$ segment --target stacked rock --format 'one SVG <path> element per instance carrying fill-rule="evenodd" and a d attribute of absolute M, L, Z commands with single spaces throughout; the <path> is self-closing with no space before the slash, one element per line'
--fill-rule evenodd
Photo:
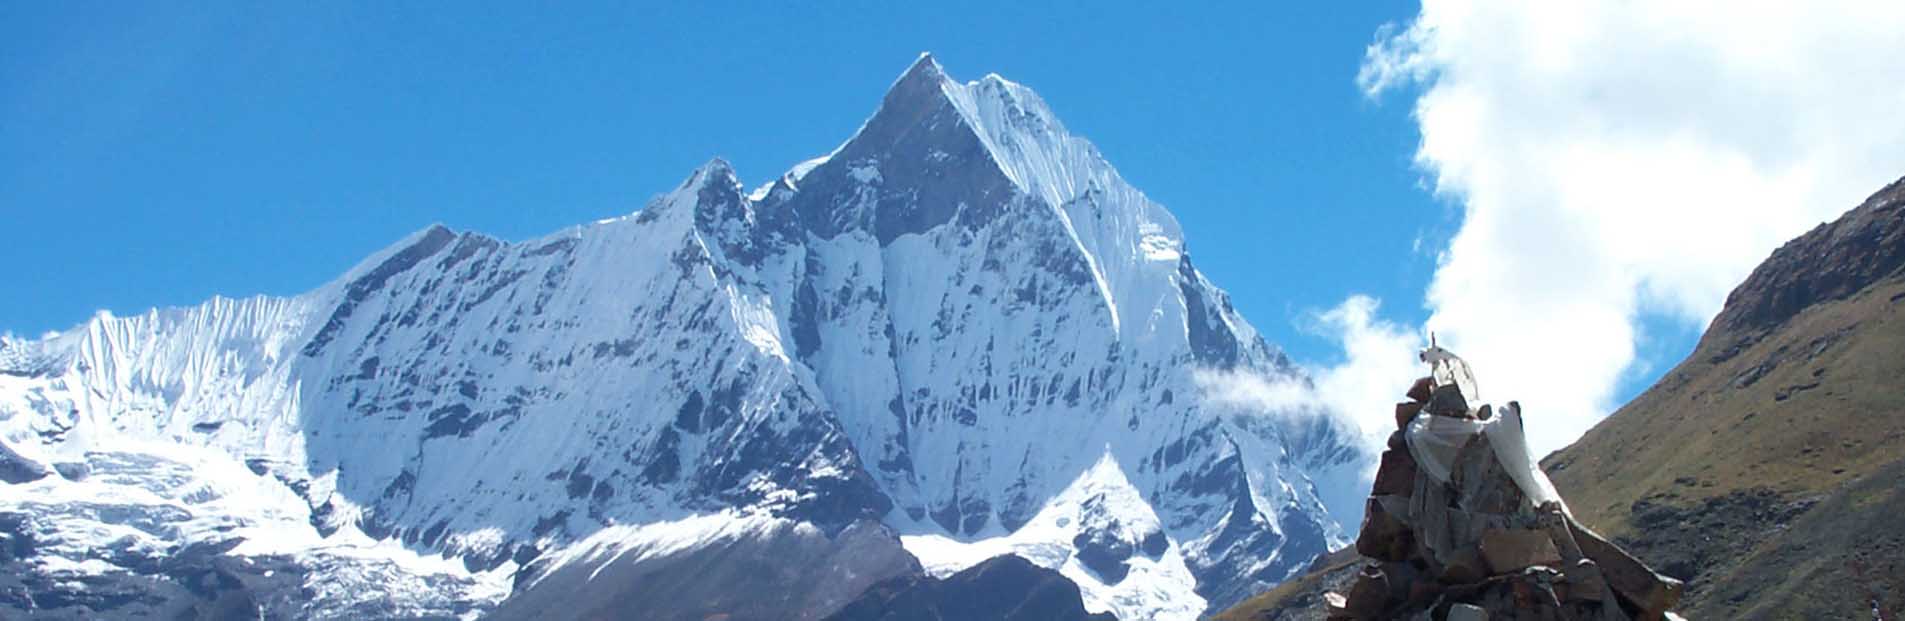
<path fill-rule="evenodd" d="M 1369 560 L 1346 593 L 1327 593 L 1330 619 L 1517 620 L 1646 620 L 1678 618 L 1669 611 L 1682 594 L 1682 583 L 1662 575 L 1575 521 L 1546 478 L 1528 457 L 1519 404 L 1511 401 L 1497 412 L 1490 405 L 1470 406 L 1476 397 L 1473 377 L 1463 360 L 1433 346 L 1422 355 L 1432 366 L 1431 376 L 1417 380 L 1395 411 L 1398 427 L 1381 459 L 1355 547 Z"/>

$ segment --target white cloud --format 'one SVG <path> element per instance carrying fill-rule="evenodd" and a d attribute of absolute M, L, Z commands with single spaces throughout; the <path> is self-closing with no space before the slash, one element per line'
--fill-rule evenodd
<path fill-rule="evenodd" d="M 1396 429 L 1394 418 L 1395 406 L 1415 379 L 1426 374 L 1426 369 L 1416 360 L 1416 354 L 1425 344 L 1420 336 L 1408 328 L 1378 319 L 1379 301 L 1366 296 L 1352 296 L 1335 308 L 1314 316 L 1309 330 L 1330 337 L 1341 344 L 1347 360 L 1336 366 L 1312 369 L 1318 392 L 1329 405 L 1355 421 L 1369 446 L 1380 447 Z"/>
<path fill-rule="evenodd" d="M 1432 314 L 1425 327 L 1474 365 L 1486 401 L 1522 400 L 1537 455 L 1565 445 L 1613 409 L 1616 383 L 1635 360 L 1638 319 L 1655 314 L 1704 327 L 1732 288 L 1777 245 L 1848 209 L 1905 170 L 1905 3 L 1688 2 L 1684 3 L 1469 3 L 1428 0 L 1409 27 L 1384 29 L 1370 48 L 1357 82 L 1372 96 L 1414 84 L 1414 114 L 1423 138 L 1415 158 L 1438 195 L 1461 205 L 1461 227 L 1441 251 L 1425 304 Z M 1322 387 L 1327 394 L 1391 396 L 1395 383 L 1381 373 L 1387 361 L 1365 360 L 1352 343 L 1339 387 Z M 1354 297 L 1334 311 L 1352 319 L 1360 302 Z M 1372 345 L 1364 353 L 1395 355 Z"/>
<path fill-rule="evenodd" d="M 1353 296 L 1335 308 L 1305 316 L 1302 329 L 1337 342 L 1347 358 L 1338 365 L 1312 365 L 1305 369 L 1311 383 L 1280 376 L 1268 376 L 1242 372 L 1201 369 L 1193 372 L 1193 380 L 1210 402 L 1244 411 L 1299 415 L 1316 411 L 1311 407 L 1320 401 L 1355 424 L 1364 448 L 1378 452 L 1395 429 L 1393 409 L 1413 380 L 1427 372 L 1414 358 L 1424 342 L 1408 328 L 1376 318 L 1380 302 L 1367 296 Z"/>
<path fill-rule="evenodd" d="M 1298 380 L 1282 376 L 1209 368 L 1199 368 L 1192 371 L 1193 384 L 1203 393 L 1204 401 L 1216 406 L 1243 411 L 1283 413 L 1297 413 L 1314 403 L 1316 398 L 1314 389 Z"/>

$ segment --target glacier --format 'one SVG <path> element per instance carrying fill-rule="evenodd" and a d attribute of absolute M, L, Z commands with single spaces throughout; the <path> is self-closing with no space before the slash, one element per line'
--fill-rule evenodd
<path fill-rule="evenodd" d="M 1319 401 L 1278 412 L 1241 411 L 1206 401 L 1193 374 L 1210 369 L 1307 382 L 1298 368 L 1257 333 L 1193 264 L 1174 216 L 1127 183 L 1088 141 L 1068 132 L 1037 93 L 996 75 L 958 83 L 925 54 L 894 82 L 875 113 L 844 144 L 750 191 L 719 158 L 633 213 L 514 243 L 435 225 L 402 239 L 320 288 L 298 296 L 228 299 L 122 317 L 101 313 L 73 329 L 35 339 L 0 338 L 0 531 L 18 576 L 0 584 L 0 607 L 51 612 L 154 605 L 153 588 L 198 594 L 200 611 L 243 586 L 241 605 L 301 618 L 477 618 L 550 581 L 586 584 L 608 568 L 749 541 L 794 538 L 800 551 L 876 531 L 918 559 L 916 568 L 882 560 L 881 571 L 950 574 L 1001 552 L 1016 552 L 1079 583 L 1089 609 L 1129 619 L 1193 619 L 1297 574 L 1316 554 L 1342 546 L 1361 506 L 1330 506 L 1331 488 L 1363 476 L 1369 459 L 1351 428 Z"/>

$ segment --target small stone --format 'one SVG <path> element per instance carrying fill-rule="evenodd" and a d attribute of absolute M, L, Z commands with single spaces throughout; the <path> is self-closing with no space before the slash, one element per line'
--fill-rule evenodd
<path fill-rule="evenodd" d="M 1484 532 L 1481 538 L 1481 553 L 1492 573 L 1501 574 L 1512 572 L 1535 566 L 1555 567 L 1560 565 L 1562 560 L 1558 551 L 1546 532 L 1535 530 L 1512 529 L 1508 530 L 1493 530 Z"/>
<path fill-rule="evenodd" d="M 54 464 L 54 469 L 64 478 L 73 481 L 81 481 L 91 474 L 91 467 L 85 462 L 61 462 Z"/>
<path fill-rule="evenodd" d="M 1447 384 L 1435 388 L 1425 407 L 1426 411 L 1434 415 L 1464 418 L 1468 416 L 1468 406 L 1467 401 L 1455 384 Z"/>
<path fill-rule="evenodd" d="M 1608 589 L 1599 567 L 1591 560 L 1585 558 L 1565 568 L 1564 573 L 1568 587 L 1567 599 L 1573 601 L 1601 601 Z"/>
<path fill-rule="evenodd" d="M 1481 582 L 1488 577 L 1486 562 L 1480 552 L 1472 548 L 1465 548 L 1447 552 L 1442 555 L 1443 566 L 1441 580 L 1453 584 L 1472 584 Z"/>
<path fill-rule="evenodd" d="M 1405 600 L 1411 602 L 1427 602 L 1432 601 L 1438 597 L 1442 590 L 1440 584 L 1433 580 L 1424 579 L 1415 581 L 1408 585 L 1408 591 Z"/>
<path fill-rule="evenodd" d="M 1408 425 L 1420 412 L 1424 406 L 1423 402 L 1397 402 L 1395 410 L 1395 420 L 1399 429 L 1406 429 Z"/>
<path fill-rule="evenodd" d="M 1515 574 L 1507 583 L 1512 594 L 1512 608 L 1490 608 L 1499 616 L 1511 616 L 1515 618 L 1542 619 L 1553 619 L 1557 617 L 1562 605 L 1551 583 L 1541 574 Z"/>
<path fill-rule="evenodd" d="M 1414 460 L 1407 451 L 1391 449 L 1383 452 L 1380 457 L 1379 466 L 1371 491 L 1371 495 L 1391 495 L 1407 497 L 1412 494 L 1417 470 Z"/>
<path fill-rule="evenodd" d="M 1451 606 L 1446 617 L 1447 621 L 1487 621 L 1489 617 L 1488 613 L 1481 607 L 1470 604 L 1457 603 Z"/>
<path fill-rule="evenodd" d="M 1350 619 L 1354 618 L 1347 606 L 1347 600 L 1345 596 L 1332 591 L 1324 594 L 1328 618 L 1333 620 L 1338 619 Z"/>
<path fill-rule="evenodd" d="M 1417 380 L 1406 393 L 1406 397 L 1417 402 L 1427 402 L 1431 396 L 1432 380 L 1430 377 L 1422 377 Z"/>
<path fill-rule="evenodd" d="M 1345 608 L 1352 614 L 1361 617 L 1378 617 L 1386 610 L 1391 589 L 1391 585 L 1387 576 L 1379 566 L 1367 565 L 1361 571 L 1346 597 Z"/>
<path fill-rule="evenodd" d="M 1392 602 L 1405 602 L 1411 600 L 1416 594 L 1416 585 L 1433 582 L 1423 574 L 1423 571 L 1410 562 L 1384 562 L 1379 566 L 1388 581 L 1389 587 L 1388 600 Z"/>

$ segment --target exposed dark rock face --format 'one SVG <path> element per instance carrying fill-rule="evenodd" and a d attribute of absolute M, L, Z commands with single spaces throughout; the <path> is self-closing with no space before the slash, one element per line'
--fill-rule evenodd
<path fill-rule="evenodd" d="M 1054 571 L 1039 567 L 1020 557 L 1007 555 L 988 560 L 944 579 L 913 576 L 894 579 L 873 586 L 860 597 L 827 619 L 831 621 L 908 621 L 929 619 L 943 621 L 1116 621 L 1109 613 L 1090 614 L 1085 610 L 1077 586 Z"/>
<path fill-rule="evenodd" d="M 837 610 L 877 582 L 891 578 L 914 579 L 921 575 L 919 566 L 890 531 L 874 522 L 858 522 L 833 536 L 785 522 L 777 527 L 710 544 L 657 555 L 647 555 L 639 548 L 598 559 L 564 565 L 549 573 L 534 563 L 525 572 L 518 593 L 488 618 L 565 620 L 626 619 L 698 621 L 713 619 L 736 621 L 817 620 Z"/>
<path fill-rule="evenodd" d="M 1789 516 L 1795 505 L 1774 506 L 1765 514 L 1755 513 L 1760 534 L 1768 531 L 1767 521 L 1775 522 L 1769 531 L 1781 534 L 1734 564 L 1733 570 L 1723 572 L 1717 567 L 1695 567 L 1695 580 L 1708 582 L 1703 610 L 1713 618 L 1762 619 L 1818 618 L 1849 618 L 1898 619 L 1905 611 L 1905 519 L 1905 459 L 1849 482 L 1783 526 L 1776 520 Z M 1755 534 L 1748 532 L 1741 538 L 1751 542 Z"/>
<path fill-rule="evenodd" d="M 391 278 L 416 266 L 454 241 L 458 237 L 446 228 L 439 225 L 430 228 L 413 244 L 396 253 L 362 276 L 350 283 L 344 297 L 327 322 L 304 348 L 303 353 L 308 356 L 317 356 L 343 327 L 355 311 L 356 306 L 385 285 Z"/>
<path fill-rule="evenodd" d="M 1639 532 L 1618 538 L 1617 542 L 1654 561 L 1664 574 L 1690 583 L 1690 593 L 1699 594 L 1705 585 L 1700 579 L 1727 573 L 1745 559 L 1757 541 L 1791 527 L 1795 519 L 1818 504 L 1819 498 L 1788 498 L 1768 488 L 1735 491 L 1723 496 L 1708 498 L 1683 507 L 1677 497 L 1657 497 L 1635 501 L 1632 509 L 1633 523 Z"/>
<path fill-rule="evenodd" d="M 1723 310 L 1714 320 L 1709 335 L 1726 334 L 1736 341 L 1725 346 L 1719 356 L 1730 357 L 1805 309 L 1819 303 L 1846 298 L 1877 281 L 1905 270 L 1905 179 L 1901 179 L 1880 190 L 1859 206 L 1833 222 L 1822 224 L 1779 248 L 1730 294 Z"/>
<path fill-rule="evenodd" d="M 1198 276 L 1192 268 L 1187 254 L 1180 262 L 1179 286 L 1186 303 L 1188 337 L 1195 355 L 1200 362 L 1220 368 L 1227 368 L 1235 364 L 1238 348 L 1236 339 L 1224 323 L 1212 300 L 1207 300 L 1199 290 Z"/>
<path fill-rule="evenodd" d="M 37 480 L 45 477 L 51 474 L 46 466 L 22 456 L 7 446 L 4 442 L 0 442 L 0 481 L 9 484 L 19 484 Z"/>
<path fill-rule="evenodd" d="M 1620 544 L 1657 563 L 1663 573 L 1689 582 L 1689 597 L 1703 603 L 1702 610 L 1719 618 L 1816 618 L 1827 610 L 1840 619 L 1863 615 L 1868 611 L 1905 611 L 1905 524 L 1894 518 L 1905 510 L 1905 459 L 1851 482 L 1836 493 L 1796 496 L 1765 488 L 1742 490 L 1697 500 L 1666 493 L 1634 502 L 1632 520 L 1640 532 L 1616 539 Z"/>
<path fill-rule="evenodd" d="M 919 234 L 959 218 L 961 226 L 976 227 L 998 216 L 1014 190 L 1011 182 L 992 157 L 980 137 L 941 89 L 946 77 L 930 58 L 921 58 L 895 84 L 859 135 L 833 158 L 851 165 L 822 167 L 802 179 L 799 197 L 790 207 L 807 229 L 822 238 L 831 238 L 849 229 L 871 230 L 882 247 L 904 234 Z M 872 209 L 851 209 L 859 192 L 873 191 Z"/>

